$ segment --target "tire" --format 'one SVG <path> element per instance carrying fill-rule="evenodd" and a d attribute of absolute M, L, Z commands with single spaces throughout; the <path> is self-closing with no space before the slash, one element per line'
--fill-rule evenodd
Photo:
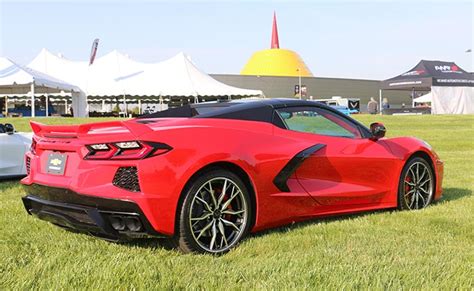
<path fill-rule="evenodd" d="M 204 173 L 192 181 L 185 191 L 184 195 L 184 199 L 179 212 L 178 230 L 173 240 L 179 249 L 185 253 L 194 252 L 202 253 L 221 254 L 226 252 L 235 247 L 248 232 L 250 225 L 250 219 L 253 214 L 248 190 L 245 185 L 239 177 L 233 173 L 222 169 L 215 169 Z"/>
<path fill-rule="evenodd" d="M 424 158 L 418 157 L 413 157 L 405 165 L 402 171 L 399 182 L 398 193 L 398 209 L 403 210 L 412 210 L 425 208 L 430 204 L 433 198 L 435 190 L 435 176 L 432 168 L 428 162 Z"/>

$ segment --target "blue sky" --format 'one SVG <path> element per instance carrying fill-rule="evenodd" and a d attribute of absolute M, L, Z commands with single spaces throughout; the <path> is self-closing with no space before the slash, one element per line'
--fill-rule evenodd
<path fill-rule="evenodd" d="M 456 62 L 465 69 L 473 70 L 473 54 L 464 52 L 473 48 L 473 1 L 396 1 L 390 2 L 358 1 L 255 1 L 186 2 L 176 1 L 36 1 L 30 2 L 0 0 L 0 55 L 8 57 L 26 65 L 44 47 L 73 60 L 87 60 L 93 38 L 100 38 L 98 57 L 116 49 L 138 60 L 150 62 L 163 60 L 183 51 L 190 55 L 197 65 L 209 73 L 239 73 L 253 52 L 270 47 L 272 15 L 275 9 L 278 19 L 280 47 L 291 49 L 299 53 L 315 76 L 383 79 L 391 77 L 409 69 L 421 59 L 436 59 Z"/>

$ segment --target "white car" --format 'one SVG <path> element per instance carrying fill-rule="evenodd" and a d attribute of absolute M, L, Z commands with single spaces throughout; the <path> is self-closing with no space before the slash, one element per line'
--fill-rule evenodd
<path fill-rule="evenodd" d="M 16 132 L 12 124 L 7 123 L 2 125 L 0 122 L 0 179 L 19 177 L 26 175 L 25 154 L 30 148 L 33 133 L 22 133 Z"/>

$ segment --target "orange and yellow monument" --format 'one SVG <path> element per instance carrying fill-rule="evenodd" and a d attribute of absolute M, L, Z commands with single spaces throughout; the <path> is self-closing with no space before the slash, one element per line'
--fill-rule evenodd
<path fill-rule="evenodd" d="M 276 15 L 274 12 L 273 19 L 272 37 L 271 44 L 271 48 L 255 52 L 241 71 L 242 75 L 274 76 L 280 76 L 309 77 L 313 76 L 311 72 L 301 58 L 296 52 L 286 49 L 280 49 L 278 35 Z"/>

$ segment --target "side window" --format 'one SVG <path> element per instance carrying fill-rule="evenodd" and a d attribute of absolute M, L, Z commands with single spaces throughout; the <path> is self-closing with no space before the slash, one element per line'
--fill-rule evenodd
<path fill-rule="evenodd" d="M 342 137 L 353 138 L 361 138 L 361 134 L 357 126 L 330 111 L 321 108 L 313 107 L 298 107 L 296 108 L 286 108 L 278 109 L 277 111 L 283 121 L 288 129 L 296 131 L 319 134 L 322 135 Z"/>

